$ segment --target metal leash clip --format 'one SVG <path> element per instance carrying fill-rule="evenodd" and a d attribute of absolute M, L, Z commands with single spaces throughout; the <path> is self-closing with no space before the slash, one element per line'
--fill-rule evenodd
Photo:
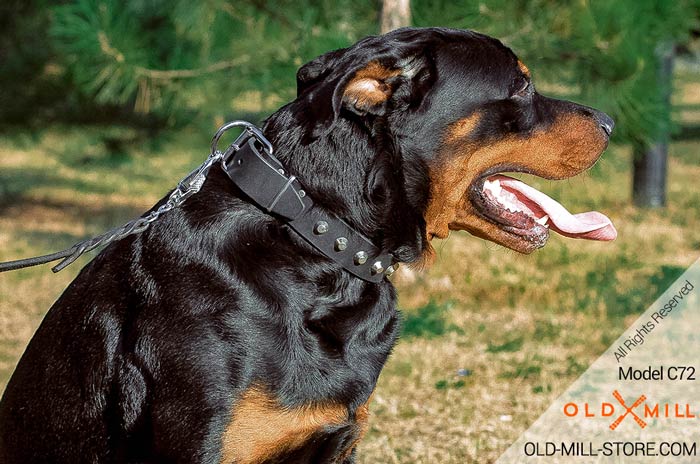
<path fill-rule="evenodd" d="M 245 143 L 249 138 L 254 137 L 260 143 L 268 155 L 273 156 L 273 148 L 271 143 L 257 127 L 246 121 L 237 120 L 227 123 L 219 128 L 212 139 L 211 150 L 212 155 L 217 153 L 221 154 L 222 160 L 222 165 L 225 171 L 227 168 L 227 164 L 230 159 Z M 243 132 L 227 148 L 224 152 L 218 151 L 218 145 L 220 140 L 224 133 L 234 127 L 244 127 Z"/>

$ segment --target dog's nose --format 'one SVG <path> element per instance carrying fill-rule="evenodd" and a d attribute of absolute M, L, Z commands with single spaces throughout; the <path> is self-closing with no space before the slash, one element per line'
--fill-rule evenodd
<path fill-rule="evenodd" d="M 611 117 L 604 113 L 599 111 L 595 111 L 594 114 L 595 119 L 597 120 L 603 130 L 604 130 L 608 137 L 610 136 L 612 132 L 615 125 L 614 121 Z"/>

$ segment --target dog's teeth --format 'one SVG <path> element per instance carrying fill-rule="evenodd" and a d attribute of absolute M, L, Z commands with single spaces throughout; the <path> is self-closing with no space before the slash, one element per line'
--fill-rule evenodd
<path fill-rule="evenodd" d="M 501 194 L 502 188 L 500 185 L 500 180 L 490 181 L 487 180 L 484 185 L 484 188 L 487 189 L 492 192 L 495 197 L 497 197 Z"/>
<path fill-rule="evenodd" d="M 544 215 L 544 216 L 536 220 L 535 222 L 539 223 L 540 225 L 547 226 L 547 223 L 549 219 L 549 217 L 548 215 Z"/>
<path fill-rule="evenodd" d="M 502 190 L 502 189 L 500 185 L 500 180 L 490 181 L 488 179 L 484 181 L 483 191 L 490 191 L 493 195 L 493 196 L 497 198 L 500 194 Z"/>
<path fill-rule="evenodd" d="M 510 199 L 504 199 L 501 196 L 497 199 L 502 206 L 507 210 L 511 212 L 518 212 L 522 211 L 517 204 L 516 204 L 512 202 L 508 200 Z"/>
<path fill-rule="evenodd" d="M 493 181 L 492 184 L 492 189 L 493 193 L 497 196 L 500 195 L 502 189 L 500 184 L 500 180 L 496 179 L 498 180 Z"/>
<path fill-rule="evenodd" d="M 485 180 L 484 182 L 483 191 L 489 193 L 491 197 L 495 201 L 506 210 L 512 213 L 522 212 L 523 210 L 516 196 L 512 193 L 506 190 L 501 187 L 500 180 L 497 179 L 493 181 Z"/>

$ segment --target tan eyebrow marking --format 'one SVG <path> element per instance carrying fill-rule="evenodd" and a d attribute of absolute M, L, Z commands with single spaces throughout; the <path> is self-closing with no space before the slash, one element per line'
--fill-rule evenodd
<path fill-rule="evenodd" d="M 523 61 L 518 60 L 518 66 L 519 68 L 527 78 L 530 78 L 530 72 L 526 65 L 522 62 Z"/>

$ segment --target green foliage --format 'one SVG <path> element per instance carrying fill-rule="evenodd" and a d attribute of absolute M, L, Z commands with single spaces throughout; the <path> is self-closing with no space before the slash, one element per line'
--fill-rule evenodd
<path fill-rule="evenodd" d="M 80 90 L 105 104 L 129 105 L 141 113 L 154 112 L 172 118 L 189 118 L 196 112 L 212 116 L 222 116 L 235 110 L 234 98 L 250 92 L 273 97 L 274 103 L 293 97 L 296 70 L 302 63 L 323 52 L 344 46 L 375 30 L 378 12 L 377 5 L 369 0 L 360 2 L 340 1 L 284 1 L 262 2 L 253 0 L 241 2 L 214 0 L 203 2 L 151 0 L 75 0 L 54 8 L 51 33 Z"/>
<path fill-rule="evenodd" d="M 457 389 L 461 389 L 466 386 L 466 382 L 463 380 L 450 381 L 443 379 L 435 382 L 435 388 L 438 390 Z"/>
<path fill-rule="evenodd" d="M 45 69 L 52 56 L 52 50 L 44 31 L 48 27 L 49 17 L 44 10 L 45 2 L 28 0 L 3 0 L 0 4 L 0 85 L 0 122 L 19 122 L 33 116 L 37 116 L 37 109 L 43 109 L 66 94 L 62 81 L 50 79 L 51 70 Z"/>
<path fill-rule="evenodd" d="M 582 374 L 589 366 L 580 363 L 577 357 L 571 356 L 567 356 L 567 366 L 566 370 L 562 375 L 573 376 L 578 376 Z"/>
<path fill-rule="evenodd" d="M 623 283 L 620 275 L 622 270 L 638 268 L 641 264 L 620 259 L 616 262 L 598 266 L 595 270 L 585 272 L 585 290 L 575 297 L 576 308 L 581 311 L 588 311 L 592 308 L 601 308 L 607 318 L 614 320 L 642 312 L 657 298 L 682 274 L 684 268 L 680 266 L 662 265 L 642 281 L 630 288 Z M 563 295 L 568 284 L 572 288 L 577 284 L 570 279 L 563 279 L 557 290 L 562 290 Z"/>
<path fill-rule="evenodd" d="M 269 112 L 295 96 L 295 71 L 305 62 L 321 53 L 348 45 L 366 35 L 378 32 L 380 0 L 311 1 L 211 0 L 203 2 L 152 0 L 67 0 L 56 3 L 43 0 L 7 1 L 1 6 L 0 56 L 4 56 L 0 79 L 4 91 L 0 96 L 0 119 L 35 114 L 38 107 L 54 104 L 53 115 L 67 114 L 69 108 L 85 109 L 95 105 L 134 113 L 152 115 L 161 123 L 213 122 L 241 112 Z M 533 71 L 537 82 L 557 83 L 557 93 L 602 108 L 617 119 L 616 141 L 644 145 L 669 127 L 663 85 L 658 78 L 658 48 L 675 41 L 686 41 L 690 27 L 697 27 L 699 0 L 592 0 L 573 2 L 562 0 L 412 0 L 414 23 L 419 26 L 445 26 L 474 29 L 500 38 L 517 52 Z"/>
<path fill-rule="evenodd" d="M 542 371 L 541 361 L 536 357 L 532 362 L 528 361 L 518 362 L 513 363 L 513 369 L 501 373 L 498 377 L 509 379 L 521 378 L 524 379 L 533 378 L 538 378 Z"/>
<path fill-rule="evenodd" d="M 552 391 L 552 387 L 551 384 L 547 384 L 546 386 L 542 385 L 538 385 L 534 387 L 533 387 L 531 391 L 535 394 L 548 393 Z"/>
<path fill-rule="evenodd" d="M 535 330 L 533 335 L 535 339 L 540 340 L 551 340 L 555 339 L 559 337 L 561 332 L 561 327 L 555 324 L 549 320 L 536 320 L 535 323 Z"/>
<path fill-rule="evenodd" d="M 523 345 L 524 341 L 524 337 L 520 336 L 509 340 L 501 344 L 496 344 L 496 345 L 489 343 L 487 348 L 487 352 L 491 353 L 508 352 L 515 352 L 520 351 Z"/>
<path fill-rule="evenodd" d="M 406 338 L 415 337 L 420 337 L 431 338 L 443 335 L 449 332 L 459 332 L 459 328 L 452 324 L 447 323 L 446 318 L 447 311 L 451 308 L 451 304 L 439 304 L 432 300 L 429 303 L 419 308 L 413 312 L 405 314 L 402 329 L 402 336 Z"/>

